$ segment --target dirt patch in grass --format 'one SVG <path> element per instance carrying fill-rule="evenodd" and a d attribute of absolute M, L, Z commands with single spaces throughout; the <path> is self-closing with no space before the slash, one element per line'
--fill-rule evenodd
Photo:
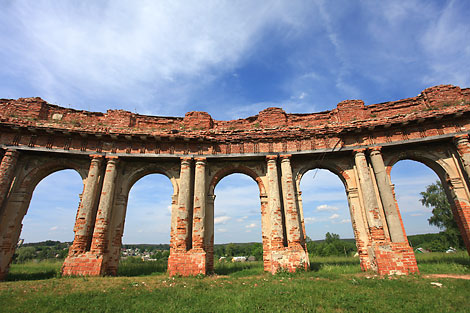
<path fill-rule="evenodd" d="M 470 280 L 470 275 L 466 274 L 468 275 L 449 274 L 432 274 L 423 276 L 425 278 L 450 278 L 459 279 Z"/>

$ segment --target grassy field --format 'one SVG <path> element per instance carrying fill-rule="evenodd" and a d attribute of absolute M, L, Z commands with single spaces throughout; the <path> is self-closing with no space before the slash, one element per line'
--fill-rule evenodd
<path fill-rule="evenodd" d="M 371 273 L 361 273 L 357 259 L 343 257 L 311 258 L 311 271 L 293 274 L 281 273 L 274 275 L 263 273 L 261 262 L 245 263 L 218 263 L 215 274 L 207 277 L 169 278 L 165 272 L 165 264 L 156 262 L 136 263 L 122 263 L 118 277 L 60 277 L 60 262 L 44 262 L 13 265 L 6 282 L 0 283 L 0 312 L 214 312 L 252 312 L 256 311 L 275 312 L 427 312 L 468 312 L 470 308 L 468 293 L 470 289 L 470 280 L 427 277 L 431 274 L 470 274 L 470 259 L 465 252 L 454 254 L 443 254 L 435 253 L 417 256 L 421 274 L 404 277 L 392 277 L 380 278 Z M 442 283 L 441 288 L 431 283 Z"/>

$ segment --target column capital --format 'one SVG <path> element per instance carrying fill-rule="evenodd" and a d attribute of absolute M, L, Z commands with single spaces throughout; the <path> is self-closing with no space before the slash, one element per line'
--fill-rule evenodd
<path fill-rule="evenodd" d="M 4 156 L 16 156 L 20 153 L 19 152 L 17 149 L 13 148 L 6 148 L 4 154 Z"/>
<path fill-rule="evenodd" d="M 107 162 L 107 164 L 117 164 L 118 160 L 118 156 L 106 156 L 105 158 Z"/>
<path fill-rule="evenodd" d="M 284 155 L 280 155 L 281 159 L 284 159 L 282 160 L 286 159 L 290 159 L 292 156 L 292 154 L 282 154 Z"/>
<path fill-rule="evenodd" d="M 190 163 L 192 161 L 192 157 L 180 157 L 181 163 L 185 162 Z"/>
<path fill-rule="evenodd" d="M 366 150 L 365 148 L 361 148 L 357 149 L 354 149 L 353 151 L 354 155 L 360 154 L 364 154 Z"/>
<path fill-rule="evenodd" d="M 197 157 L 193 160 L 195 160 L 196 164 L 206 164 L 207 162 L 207 158 L 205 157 Z"/>
<path fill-rule="evenodd" d="M 274 161 L 278 159 L 278 155 L 267 155 L 266 158 L 268 161 L 268 162 L 270 161 Z"/>
<path fill-rule="evenodd" d="M 7 152 L 14 153 L 19 151 L 15 148 L 7 147 L 9 148 L 5 148 L 5 152 Z"/>
<path fill-rule="evenodd" d="M 468 142 L 469 135 L 467 134 L 460 134 L 462 135 L 457 135 L 453 138 L 455 143 L 458 144 L 465 143 L 463 142 Z"/>
<path fill-rule="evenodd" d="M 101 160 L 103 159 L 103 155 L 97 154 L 91 154 L 88 156 L 92 159 Z"/>
<path fill-rule="evenodd" d="M 373 146 L 375 147 L 370 147 L 367 149 L 371 152 L 375 152 L 374 151 L 380 152 L 382 148 L 382 146 Z"/>

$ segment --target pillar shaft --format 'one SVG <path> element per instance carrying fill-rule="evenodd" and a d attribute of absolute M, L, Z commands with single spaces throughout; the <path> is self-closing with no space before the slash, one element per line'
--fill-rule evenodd
<path fill-rule="evenodd" d="M 268 205 L 270 218 L 271 230 L 271 249 L 275 250 L 284 247 L 283 220 L 282 216 L 281 203 L 281 198 L 279 184 L 277 164 L 277 156 L 268 156 L 267 167 L 268 187 L 269 185 L 268 192 L 269 201 Z"/>
<path fill-rule="evenodd" d="M 214 266 L 214 207 L 215 195 L 208 195 L 207 198 L 205 219 L 204 220 L 205 224 L 204 245 L 204 249 L 207 255 L 207 263 L 206 267 L 208 273 L 213 272 Z"/>
<path fill-rule="evenodd" d="M 283 197 L 286 228 L 287 240 L 289 246 L 293 244 L 300 244 L 301 240 L 301 232 L 302 234 L 301 224 L 299 220 L 299 214 L 295 197 L 295 188 L 293 179 L 292 174 L 292 170 L 290 160 L 290 155 L 282 156 L 281 167 L 281 177 Z"/>
<path fill-rule="evenodd" d="M 195 169 L 194 196 L 193 209 L 193 218 L 192 241 L 192 249 L 204 249 L 205 226 L 206 210 L 206 203 L 207 199 L 206 194 L 206 158 L 196 158 Z"/>
<path fill-rule="evenodd" d="M 2 159 L 0 165 L 0 210 L 3 203 L 9 191 L 13 178 L 19 154 L 19 152 L 13 149 L 8 149 Z"/>
<path fill-rule="evenodd" d="M 92 252 L 99 255 L 107 252 L 109 244 L 109 231 L 111 212 L 113 204 L 117 173 L 116 167 L 117 163 L 117 158 L 108 158 L 103 183 L 96 219 L 91 247 Z"/>
<path fill-rule="evenodd" d="M 86 180 L 82 197 L 78 210 L 77 217 L 74 228 L 75 234 L 74 242 L 70 251 L 71 254 L 77 254 L 84 253 L 87 249 L 92 236 L 92 231 L 94 212 L 99 193 L 98 192 L 100 173 L 102 161 L 102 156 L 92 156 L 88 176 Z"/>
<path fill-rule="evenodd" d="M 186 251 L 190 249 L 191 243 L 191 215 L 190 211 L 192 210 L 191 191 L 192 187 L 191 180 L 191 158 L 181 158 L 180 179 L 178 201 L 178 208 L 176 214 L 176 236 L 175 249 L 182 251 Z"/>
<path fill-rule="evenodd" d="M 379 208 L 375 191 L 366 158 L 364 152 L 364 148 L 359 150 L 355 150 L 355 162 L 361 186 L 366 213 L 367 218 L 371 235 L 375 239 L 384 239 L 383 226 L 380 216 L 379 212 Z"/>
<path fill-rule="evenodd" d="M 466 172 L 469 177 L 470 177 L 470 144 L 468 139 L 468 135 L 461 135 L 455 137 L 455 143 L 463 164 Z"/>
<path fill-rule="evenodd" d="M 390 235 L 392 242 L 405 242 L 406 238 L 404 233 L 396 203 L 391 185 L 385 168 L 381 152 L 377 149 L 373 149 L 370 154 L 371 161 L 379 191 L 385 214 Z"/>

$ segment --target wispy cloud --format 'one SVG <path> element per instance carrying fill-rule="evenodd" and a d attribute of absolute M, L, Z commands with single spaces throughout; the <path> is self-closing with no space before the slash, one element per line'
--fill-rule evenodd
<path fill-rule="evenodd" d="M 319 211 L 337 211 L 338 209 L 338 208 L 327 204 L 324 204 L 317 206 L 316 210 Z"/>
<path fill-rule="evenodd" d="M 214 220 L 214 224 L 224 224 L 228 221 L 232 219 L 232 217 L 228 216 L 221 216 L 219 217 L 215 217 Z"/>
<path fill-rule="evenodd" d="M 273 22 L 295 28 L 300 20 L 291 15 L 304 14 L 298 5 L 290 6 L 283 2 L 266 5 L 249 1 L 238 3 L 230 1 L 218 1 L 192 2 L 174 1 L 170 3 L 146 1 L 143 5 L 129 2 L 96 3 L 85 5 L 73 2 L 57 4 L 53 2 L 32 2 L 14 1 L 3 7 L 0 17 L 12 33 L 2 31 L 0 57 L 9 63 L 2 63 L 11 70 L 31 78 L 30 82 L 41 94 L 53 102 L 70 103 L 66 99 L 78 99 L 79 95 L 86 95 L 88 99 L 100 99 L 114 93 L 116 97 L 110 106 L 125 105 L 129 109 L 139 108 L 140 113 L 179 113 L 191 94 L 223 73 L 230 70 L 247 56 L 262 33 Z M 173 102 L 173 106 L 165 106 L 158 103 Z M 153 100 L 152 106 L 143 104 Z"/>
<path fill-rule="evenodd" d="M 329 218 L 331 220 L 337 219 L 341 216 L 340 215 L 335 213 L 336 214 L 332 214 Z"/>

